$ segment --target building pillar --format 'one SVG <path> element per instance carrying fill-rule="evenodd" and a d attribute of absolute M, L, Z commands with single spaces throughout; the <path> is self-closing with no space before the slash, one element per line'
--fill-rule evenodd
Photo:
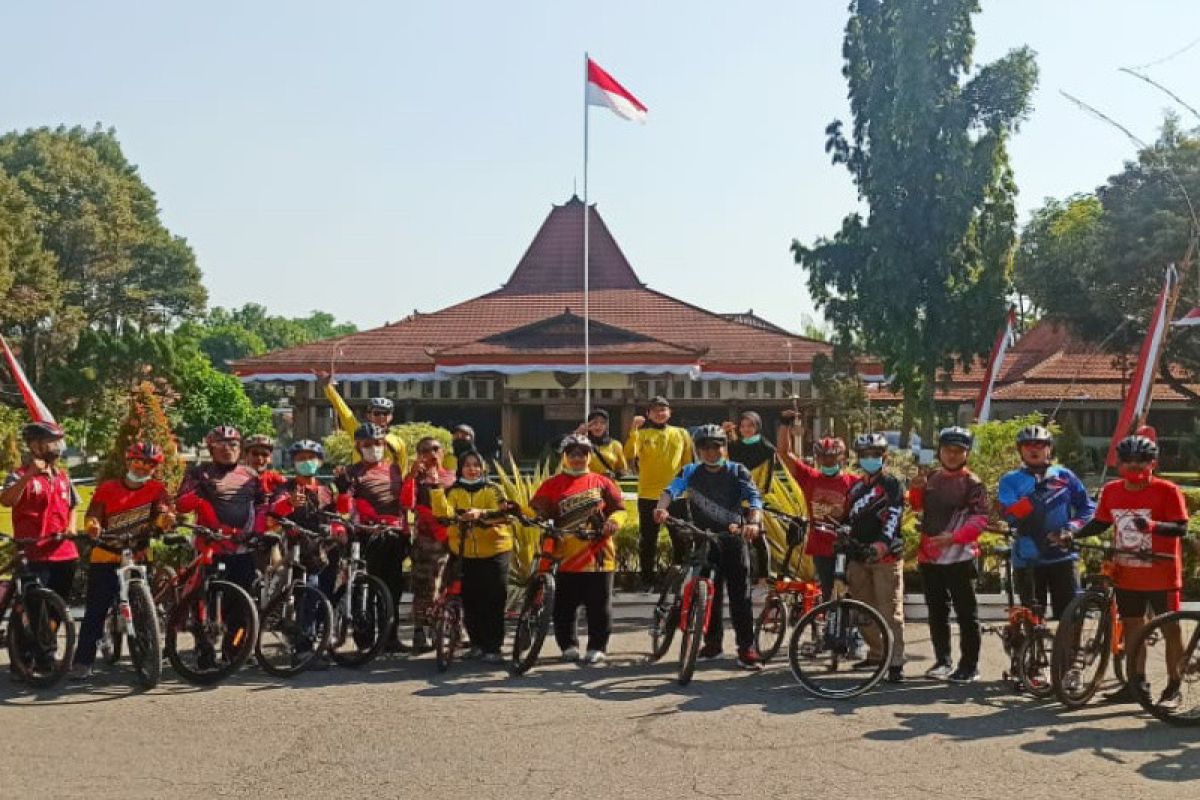
<path fill-rule="evenodd" d="M 501 424 L 500 437 L 502 441 L 500 456 L 502 463 L 506 464 L 511 454 L 515 458 L 515 448 L 519 445 L 520 437 L 520 417 L 517 406 L 505 398 L 501 405 Z"/>

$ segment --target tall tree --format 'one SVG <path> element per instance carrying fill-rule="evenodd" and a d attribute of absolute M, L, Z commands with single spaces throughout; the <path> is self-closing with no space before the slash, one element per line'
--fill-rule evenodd
<path fill-rule="evenodd" d="M 1023 47 L 975 71 L 972 61 L 975 40 L 971 17 L 979 11 L 979 0 L 852 0 L 843 49 L 853 122 L 848 136 L 840 120 L 828 125 L 826 148 L 835 163 L 845 165 L 869 211 L 846 216 L 838 233 L 809 247 L 793 241 L 795 259 L 807 273 L 808 289 L 841 341 L 856 341 L 881 360 L 896 389 L 904 393 L 906 421 L 919 416 L 926 434 L 934 422 L 934 395 L 938 373 L 986 354 L 1006 307 L 1014 242 L 1015 187 L 1004 144 L 1027 113 L 1037 74 L 1033 52 Z"/>

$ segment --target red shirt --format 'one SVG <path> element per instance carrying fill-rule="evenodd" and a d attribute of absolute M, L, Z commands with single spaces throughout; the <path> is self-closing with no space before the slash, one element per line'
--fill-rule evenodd
<path fill-rule="evenodd" d="M 12 524 L 14 537 L 18 539 L 41 539 L 66 532 L 74 509 L 78 505 L 79 499 L 65 470 L 58 468 L 51 474 L 44 474 L 33 478 L 29 481 L 12 509 Z M 49 542 L 35 545 L 26 552 L 30 562 L 58 562 L 78 559 L 78 552 L 72 540 L 55 543 Z M 27 471 L 23 467 L 9 474 L 5 482 L 6 488 L 16 483 Z"/>
<path fill-rule="evenodd" d="M 1188 517 L 1185 500 L 1178 486 L 1153 476 L 1149 484 L 1136 490 L 1129 489 L 1123 480 L 1110 481 L 1102 489 L 1094 519 L 1114 526 L 1113 543 L 1117 549 L 1140 550 L 1147 549 L 1174 557 L 1172 561 L 1161 560 L 1145 561 L 1129 555 L 1117 555 L 1116 587 L 1138 591 L 1159 591 L 1180 589 L 1182 585 L 1182 566 L 1181 539 L 1137 530 L 1134 521 L 1139 517 L 1148 521 L 1169 522 L 1187 521 Z"/>
<path fill-rule="evenodd" d="M 455 479 L 454 473 L 441 468 L 436 479 L 432 479 L 427 475 L 419 484 L 414 477 L 404 479 L 400 502 L 403 508 L 414 511 L 416 531 L 418 537 L 431 538 L 444 543 L 448 538 L 448 528 L 438 522 L 432 510 L 431 489 L 439 486 L 444 490 L 453 486 Z"/>
<path fill-rule="evenodd" d="M 810 519 L 815 524 L 830 518 L 840 523 L 846 519 L 847 497 L 851 488 L 858 482 L 859 477 L 842 470 L 836 476 L 827 476 L 818 469 L 792 456 L 783 461 L 796 480 L 804 495 Z M 812 524 L 809 529 L 805 550 L 809 556 L 833 557 L 836 534 Z"/>
<path fill-rule="evenodd" d="M 139 525 L 148 528 L 159 513 L 167 509 L 169 500 L 165 484 L 156 480 L 151 480 L 139 487 L 130 489 L 123 480 L 114 479 L 105 482 L 98 487 L 92 497 L 85 516 L 96 518 L 104 529 L 110 530 L 121 529 L 127 531 L 135 530 Z M 120 556 L 95 546 L 91 552 L 90 563 L 119 563 Z"/>

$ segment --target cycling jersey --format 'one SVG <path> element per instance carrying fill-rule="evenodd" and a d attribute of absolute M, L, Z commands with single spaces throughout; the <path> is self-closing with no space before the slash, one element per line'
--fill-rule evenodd
<path fill-rule="evenodd" d="M 624 454 L 628 462 L 638 461 L 638 498 L 656 500 L 684 466 L 693 461 L 692 441 L 686 430 L 668 425 L 659 426 L 647 421 L 642 428 L 632 431 L 624 447 Z"/>
<path fill-rule="evenodd" d="M 987 495 L 981 479 L 968 469 L 953 470 L 938 469 L 929 474 L 925 487 L 910 489 L 909 499 L 912 510 L 923 512 L 920 528 L 921 539 L 917 560 L 922 563 L 951 564 L 974 559 L 979 555 L 978 540 L 987 523 L 988 515 Z M 933 545 L 929 537 L 951 532 L 954 538 L 950 545 L 943 547 Z"/>
<path fill-rule="evenodd" d="M 692 521 L 697 527 L 714 531 L 726 531 L 732 525 L 741 525 L 745 509 L 763 510 L 761 495 L 745 465 L 728 461 L 716 469 L 697 463 L 687 465 L 679 476 L 666 487 L 659 502 L 659 508 L 666 508 L 669 503 L 687 493 L 687 502 Z"/>
<path fill-rule="evenodd" d="M 436 488 L 447 489 L 455 483 L 454 474 L 442 468 L 434 478 L 427 474 L 419 481 L 411 477 L 405 479 L 402 491 L 401 506 L 414 512 L 417 536 L 443 542 L 449 538 L 447 528 L 438 521 L 437 516 L 433 513 L 431 491 Z"/>
<path fill-rule="evenodd" d="M 615 520 L 619 526 L 624 523 L 625 515 L 624 502 L 620 491 L 612 479 L 590 472 L 580 476 L 560 473 L 544 481 L 530 501 L 533 510 L 541 517 L 552 520 L 557 526 L 568 529 L 581 526 L 591 519 Z M 588 541 L 572 536 L 563 536 L 557 544 L 555 556 L 562 559 L 560 572 L 612 572 L 615 568 L 615 535 L 595 541 Z"/>
<path fill-rule="evenodd" d="M 1188 513 L 1182 491 L 1173 483 L 1153 476 L 1145 487 L 1130 489 L 1121 478 L 1103 486 L 1095 516 L 1096 522 L 1114 526 L 1114 547 L 1126 550 L 1150 550 L 1156 553 L 1173 556 L 1172 560 L 1147 561 L 1131 555 L 1118 554 L 1115 558 L 1117 569 L 1115 584 L 1118 588 L 1137 591 L 1176 590 L 1182 588 L 1182 553 L 1180 536 L 1164 536 L 1155 530 L 1155 523 L 1184 523 L 1185 530 Z M 1140 531 L 1135 524 L 1139 518 L 1149 523 L 1147 531 Z"/>
<path fill-rule="evenodd" d="M 493 521 L 482 521 L 478 524 L 466 526 L 465 538 L 459 525 L 449 525 L 448 530 L 448 545 L 451 553 L 469 559 L 484 559 L 513 550 L 513 530 L 507 518 Z M 473 509 L 496 512 L 506 501 L 500 488 L 488 482 L 472 486 L 459 481 L 447 489 L 440 486 L 433 487 L 430 492 L 431 508 L 435 518 L 451 518 L 458 512 Z"/>
<path fill-rule="evenodd" d="M 324 388 L 325 397 L 332 405 L 340 430 L 352 436 L 361 423 L 341 396 L 333 383 L 327 383 Z M 385 449 L 384 460 L 393 463 L 403 472 L 407 472 L 409 465 L 407 446 L 404 440 L 394 433 L 388 432 L 385 437 Z M 362 458 L 356 449 L 352 455 L 352 463 L 358 463 Z"/>
<path fill-rule="evenodd" d="M 66 471 L 60 467 L 50 472 L 31 478 L 12 508 L 12 526 L 14 538 L 36 540 L 67 532 L 74 508 L 79 504 L 79 498 Z M 78 552 L 74 543 L 68 540 L 60 542 L 44 542 L 32 546 L 26 551 L 29 562 L 49 562 L 72 561 L 78 559 Z M 26 474 L 26 467 L 21 467 L 9 474 L 4 484 L 6 490 Z"/>
<path fill-rule="evenodd" d="M 169 508 L 169 498 L 165 484 L 157 480 L 149 480 L 143 485 L 130 489 L 123 480 L 113 479 L 101 484 L 96 488 L 84 517 L 97 519 L 102 529 L 125 533 L 140 530 L 149 533 L 155 519 Z M 120 555 L 99 547 L 92 547 L 89 563 L 98 564 L 120 563 Z M 139 559 L 145 554 L 141 552 L 137 554 Z"/>
<path fill-rule="evenodd" d="M 865 476 L 851 487 L 847 495 L 848 507 L 846 520 L 850 527 L 852 537 L 861 544 L 872 545 L 880 543 L 893 547 L 900 538 L 900 523 L 904 506 L 904 492 L 898 479 L 892 475 L 881 472 L 871 476 Z M 882 560 L 894 560 L 896 556 L 889 556 Z"/>
<path fill-rule="evenodd" d="M 354 514 L 372 519 L 388 517 L 398 520 L 403 516 L 400 499 L 404 478 L 398 466 L 388 462 L 368 463 L 360 461 L 350 466 L 335 482 L 341 494 L 339 498 L 339 510 L 346 514 Z"/>
<path fill-rule="evenodd" d="M 195 513 L 198 524 L 229 534 L 243 534 L 253 532 L 256 522 L 256 511 L 265 501 L 259 473 L 244 464 L 223 465 L 209 462 L 195 465 L 188 469 L 179 488 L 176 506 L 182 513 Z M 214 552 L 221 554 L 228 554 L 245 548 L 236 542 L 223 541 L 212 543 Z"/>
<path fill-rule="evenodd" d="M 860 480 L 859 476 L 842 470 L 833 476 L 826 475 L 818 469 L 805 463 L 798 457 L 788 453 L 789 457 L 784 462 L 803 492 L 810 519 L 814 523 L 821 523 L 831 519 L 835 524 L 845 521 L 850 490 Z M 816 557 L 830 557 L 834 555 L 835 532 L 824 525 L 812 524 L 809 528 L 805 549 L 806 554 Z"/>
<path fill-rule="evenodd" d="M 303 528 L 314 531 L 318 530 L 325 520 L 318 512 L 335 510 L 334 492 L 315 478 L 301 477 L 293 477 L 284 481 L 277 489 L 271 501 L 271 511 L 276 515 L 287 518 Z M 293 501 L 298 497 L 302 497 L 304 502 L 298 508 Z"/>
<path fill-rule="evenodd" d="M 1049 542 L 1049 535 L 1063 530 L 1078 531 L 1092 516 L 1096 508 L 1083 484 L 1073 472 L 1059 465 L 1050 465 L 1041 477 L 1025 467 L 1006 473 L 999 482 L 997 499 L 1003 513 L 1015 531 L 1016 537 L 1012 551 L 1013 568 L 1061 563 L 1078 559 L 1077 553 Z"/>

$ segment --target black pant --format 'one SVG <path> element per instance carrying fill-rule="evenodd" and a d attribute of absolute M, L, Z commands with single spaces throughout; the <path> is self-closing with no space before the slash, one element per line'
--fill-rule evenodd
<path fill-rule="evenodd" d="M 653 514 L 658 501 L 654 499 L 638 498 L 639 527 L 639 564 L 643 584 L 654 584 L 656 577 L 658 538 L 661 526 L 654 521 Z M 668 528 L 672 545 L 673 563 L 680 563 L 686 558 L 688 542 Z M 676 517 L 683 517 L 686 513 L 686 500 L 675 500 L 668 508 L 670 515 Z"/>
<path fill-rule="evenodd" d="M 561 651 L 578 645 L 576 630 L 576 612 L 581 603 L 586 609 L 588 633 L 587 650 L 606 651 L 612 628 L 612 609 L 611 602 L 614 576 L 613 572 L 583 572 L 559 573 L 557 577 L 554 616 L 555 639 Z"/>
<path fill-rule="evenodd" d="M 727 593 L 738 651 L 744 650 L 753 644 L 753 618 L 751 594 L 751 585 L 749 581 L 750 563 L 750 548 L 747 541 L 740 536 L 736 538 L 722 537 L 719 545 L 710 545 L 709 560 L 715 571 L 714 578 L 715 589 L 709 627 L 705 638 L 706 644 L 713 648 L 720 648 L 723 637 L 724 598 Z"/>
<path fill-rule="evenodd" d="M 77 560 L 70 560 L 66 561 L 50 561 L 30 562 L 29 567 L 31 571 L 38 579 L 43 587 L 47 588 L 56 593 L 66 603 L 70 606 L 74 578 L 77 566 Z"/>
<path fill-rule="evenodd" d="M 94 663 L 98 642 L 102 638 L 105 619 L 119 593 L 119 581 L 117 575 L 118 563 L 91 563 L 88 570 L 85 613 L 74 658 L 74 663 L 90 666 Z"/>
<path fill-rule="evenodd" d="M 467 632 L 472 646 L 477 647 L 485 653 L 500 653 L 505 631 L 504 620 L 511 552 L 504 552 L 491 557 L 462 559 L 458 561 L 462 579 L 462 598 Z"/>
<path fill-rule="evenodd" d="M 401 596 L 404 590 L 404 579 L 403 564 L 409 553 L 410 541 L 406 535 L 402 536 L 387 535 L 377 538 L 365 546 L 364 558 L 368 573 L 383 581 L 391 593 L 394 608 L 393 615 L 397 623 L 393 629 L 398 639 Z"/>
<path fill-rule="evenodd" d="M 814 570 L 821 589 L 822 597 L 822 602 L 829 601 L 832 597 L 836 556 L 812 556 Z"/>
<path fill-rule="evenodd" d="M 960 635 L 960 667 L 971 669 L 977 668 L 981 642 L 981 633 L 978 615 L 978 607 L 973 583 L 977 575 L 974 559 L 950 564 L 920 564 L 928 613 L 928 623 L 937 664 L 951 663 L 951 634 L 949 622 L 949 611 L 952 603 L 958 623 Z"/>
<path fill-rule="evenodd" d="M 1019 568 L 1014 570 L 1014 590 L 1018 596 L 1022 605 L 1032 609 L 1039 607 L 1045 610 L 1047 593 L 1049 597 L 1054 619 L 1060 619 L 1071 601 L 1080 592 L 1080 587 L 1076 562 L 1066 561 L 1053 564 Z"/>
<path fill-rule="evenodd" d="M 255 553 L 233 553 L 215 557 L 215 564 L 224 565 L 222 579 L 237 585 L 249 593 L 252 604 L 257 604 L 258 600 L 255 594 L 254 585 L 258 577 Z M 235 607 L 230 609 L 228 619 L 229 626 L 228 637 L 241 627 L 248 627 L 250 620 L 243 620 Z M 232 640 L 227 638 L 225 648 L 227 652 L 234 648 Z"/>

